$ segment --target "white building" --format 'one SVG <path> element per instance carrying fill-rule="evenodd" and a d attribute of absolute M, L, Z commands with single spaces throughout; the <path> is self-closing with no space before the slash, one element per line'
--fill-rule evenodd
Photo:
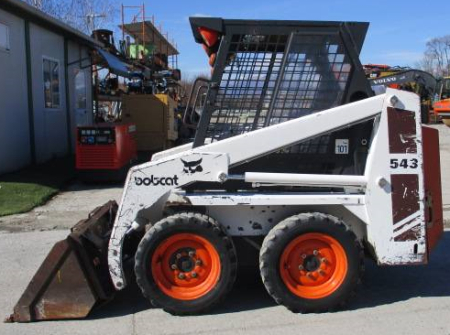
<path fill-rule="evenodd" d="M 42 163 L 54 157 L 63 156 L 74 152 L 76 126 L 92 123 L 92 85 L 90 60 L 88 56 L 88 49 L 98 45 L 98 42 L 63 23 L 49 16 L 19 0 L 0 0 L 0 174 L 16 170 L 33 163 Z"/>

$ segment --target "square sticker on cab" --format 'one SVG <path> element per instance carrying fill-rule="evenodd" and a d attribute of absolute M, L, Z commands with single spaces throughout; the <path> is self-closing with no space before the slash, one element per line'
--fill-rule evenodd
<path fill-rule="evenodd" d="M 335 142 L 335 154 L 348 154 L 349 152 L 349 139 L 336 139 Z"/>

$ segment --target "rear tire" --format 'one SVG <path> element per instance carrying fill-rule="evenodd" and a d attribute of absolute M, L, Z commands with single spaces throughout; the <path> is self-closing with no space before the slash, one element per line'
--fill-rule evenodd
<path fill-rule="evenodd" d="M 163 219 L 149 229 L 139 244 L 135 258 L 135 271 L 137 283 L 145 297 L 156 307 L 160 307 L 171 314 L 180 315 L 198 314 L 207 311 L 220 302 L 231 289 L 236 278 L 237 268 L 237 260 L 235 248 L 231 240 L 217 222 L 208 216 L 196 213 L 179 213 Z"/>
<path fill-rule="evenodd" d="M 304 213 L 287 218 L 275 226 L 265 238 L 260 253 L 260 270 L 263 282 L 268 292 L 276 302 L 285 306 L 292 311 L 305 313 L 330 311 L 343 306 L 354 292 L 359 283 L 363 270 L 363 251 L 353 232 L 341 221 L 335 217 L 320 213 Z"/>

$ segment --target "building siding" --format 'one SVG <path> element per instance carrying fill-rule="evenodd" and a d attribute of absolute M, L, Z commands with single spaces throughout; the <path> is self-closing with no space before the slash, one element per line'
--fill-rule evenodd
<path fill-rule="evenodd" d="M 31 163 L 27 93 L 26 53 L 25 50 L 25 25 L 22 19 L 0 9 L 0 22 L 9 26 L 10 47 L 9 51 L 0 51 L 0 174 L 21 168 Z"/>
<path fill-rule="evenodd" d="M 43 163 L 55 157 L 61 157 L 75 152 L 76 126 L 93 123 L 92 106 L 92 74 L 89 60 L 78 61 L 89 56 L 89 49 L 84 44 L 67 39 L 67 62 L 72 64 L 67 67 L 67 79 L 68 89 L 66 90 L 65 38 L 61 32 L 56 33 L 32 22 L 29 23 L 32 102 L 32 106 L 28 106 L 28 85 L 25 28 L 26 24 L 24 19 L 0 8 L 0 22 L 9 26 L 10 38 L 10 51 L 0 51 L 0 174 L 18 170 L 34 162 L 30 143 L 34 143 L 36 163 Z M 60 101 L 60 108 L 52 109 L 45 108 L 43 70 L 43 58 L 59 61 Z M 86 89 L 86 110 L 79 111 L 76 107 L 75 90 L 75 75 L 80 67 L 85 67 Z M 30 123 L 34 126 L 34 136 L 30 139 Z M 30 122 L 30 111 L 34 119 Z M 68 91 L 68 99 L 65 98 Z"/>

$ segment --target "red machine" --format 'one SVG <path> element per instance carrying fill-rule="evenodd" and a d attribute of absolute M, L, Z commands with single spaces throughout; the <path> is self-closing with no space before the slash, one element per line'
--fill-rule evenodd
<path fill-rule="evenodd" d="M 77 127 L 76 164 L 76 168 L 80 177 L 84 180 L 112 180 L 123 179 L 131 166 L 137 159 L 137 152 L 135 138 L 136 125 L 132 124 L 108 124 L 107 123 L 90 126 Z"/>

